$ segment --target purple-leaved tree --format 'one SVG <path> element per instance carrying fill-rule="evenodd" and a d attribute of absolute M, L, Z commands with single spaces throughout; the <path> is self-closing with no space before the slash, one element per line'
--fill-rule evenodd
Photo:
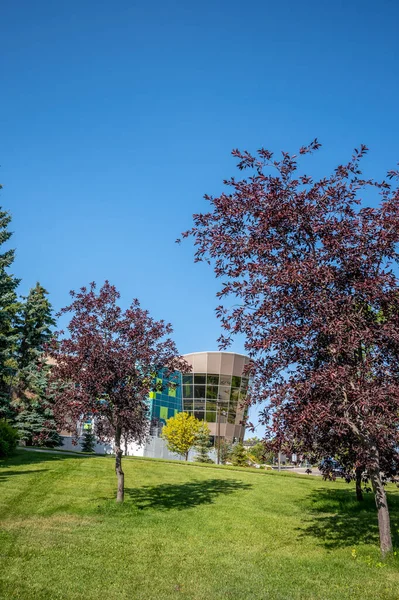
<path fill-rule="evenodd" d="M 298 173 L 297 156 L 284 153 L 277 161 L 269 150 L 262 149 L 254 156 L 247 152 L 233 151 L 239 169 L 248 171 L 248 178 L 226 180 L 227 191 L 218 197 L 206 197 L 211 206 L 210 213 L 194 215 L 194 226 L 182 236 L 192 236 L 196 246 L 195 260 L 212 262 L 217 277 L 223 281 L 218 295 L 223 303 L 215 309 L 225 331 L 219 340 L 222 348 L 227 347 L 236 333 L 245 335 L 245 347 L 253 362 L 252 401 L 263 400 L 268 404 L 262 416 L 267 428 L 267 436 L 275 446 L 322 456 L 345 456 L 346 466 L 364 470 L 371 481 L 377 505 L 381 552 L 384 556 L 392 550 L 391 532 L 384 478 L 395 479 L 398 467 L 399 427 L 399 288 L 398 284 L 399 192 L 391 180 L 398 179 L 398 172 L 390 170 L 386 181 L 364 179 L 359 165 L 368 148 L 361 146 L 347 163 L 336 168 L 332 174 L 317 180 L 306 174 Z M 299 151 L 299 155 L 309 155 L 321 146 L 316 140 Z M 367 205 L 364 198 L 373 197 L 373 205 Z"/>
<path fill-rule="evenodd" d="M 68 337 L 59 331 L 48 351 L 55 364 L 52 369 L 52 383 L 50 392 L 55 399 L 54 411 L 60 424 L 69 427 L 89 417 L 94 417 L 96 436 L 102 439 L 113 439 L 115 446 L 115 467 L 118 483 L 116 500 L 121 503 L 124 499 L 124 473 L 122 469 L 122 440 L 142 442 L 148 433 L 149 419 L 148 394 L 154 387 L 154 375 L 162 368 L 172 371 L 188 368 L 186 363 L 178 354 L 175 344 L 169 336 L 172 332 L 171 324 L 154 320 L 147 311 L 141 308 L 137 299 L 125 312 L 117 304 L 120 295 L 115 287 L 106 282 L 97 294 L 95 283 L 91 283 L 89 289 L 81 288 L 79 292 L 71 292 L 72 303 L 60 311 L 60 315 L 70 314 L 71 318 L 68 327 Z"/>

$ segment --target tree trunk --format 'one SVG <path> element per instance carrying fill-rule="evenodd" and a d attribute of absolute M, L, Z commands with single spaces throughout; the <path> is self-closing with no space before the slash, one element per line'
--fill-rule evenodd
<path fill-rule="evenodd" d="M 188 461 L 188 451 L 185 455 L 185 461 Z"/>
<path fill-rule="evenodd" d="M 371 451 L 372 463 L 369 469 L 369 473 L 377 507 L 381 554 L 384 557 L 393 550 L 391 534 L 390 521 L 389 513 L 386 494 L 382 481 L 381 476 L 378 451 L 375 445 L 373 445 Z"/>
<path fill-rule="evenodd" d="M 123 452 L 121 446 L 121 436 L 122 430 L 120 425 L 118 424 L 115 431 L 115 469 L 117 477 L 117 484 L 118 482 L 116 502 L 124 502 L 124 473 L 122 469 L 122 458 Z"/>
<path fill-rule="evenodd" d="M 355 471 L 356 477 L 356 493 L 357 499 L 359 502 L 363 501 L 362 480 L 362 475 L 363 469 L 360 467 L 356 467 Z"/>

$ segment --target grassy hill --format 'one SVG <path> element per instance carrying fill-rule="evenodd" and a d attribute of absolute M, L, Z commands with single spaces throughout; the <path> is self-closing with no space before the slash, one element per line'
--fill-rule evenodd
<path fill-rule="evenodd" d="M 320 478 L 179 464 L 131 458 L 125 460 L 126 502 L 122 507 L 113 501 L 116 482 L 112 458 L 48 454 L 21 451 L 12 459 L 0 462 L 0 599 L 170 600 L 262 600 L 399 599 L 399 556 L 384 564 L 379 559 L 377 522 L 372 496 L 361 505 L 356 503 L 353 487 L 342 482 L 324 483 Z M 399 492 L 392 487 L 389 494 L 393 530 L 398 534 Z"/>

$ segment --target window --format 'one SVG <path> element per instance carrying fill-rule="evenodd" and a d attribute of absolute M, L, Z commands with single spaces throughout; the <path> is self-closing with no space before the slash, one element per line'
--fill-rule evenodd
<path fill-rule="evenodd" d="M 248 387 L 248 382 L 249 382 L 248 378 L 246 378 L 242 377 L 241 382 L 241 388 L 246 390 Z"/>
<path fill-rule="evenodd" d="M 205 399 L 200 399 L 196 398 L 195 400 L 194 398 L 194 410 L 205 410 Z"/>
<path fill-rule="evenodd" d="M 168 387 L 168 396 L 175 398 L 176 396 L 176 388 L 175 384 L 170 384 Z"/>
<path fill-rule="evenodd" d="M 230 397 L 230 387 L 224 387 L 220 386 L 219 389 L 219 399 L 218 397 L 219 402 L 224 403 L 228 402 L 228 401 Z"/>
<path fill-rule="evenodd" d="M 232 387 L 236 387 L 239 388 L 241 384 L 241 377 L 236 376 L 232 376 L 232 384 L 231 382 Z"/>
<path fill-rule="evenodd" d="M 194 374 L 194 384 L 198 384 L 205 385 L 206 381 L 206 374 Z"/>
<path fill-rule="evenodd" d="M 206 389 L 206 398 L 208 399 L 212 399 L 216 400 L 218 395 L 218 386 L 214 386 L 208 385 Z"/>
<path fill-rule="evenodd" d="M 233 404 L 236 408 L 239 398 L 239 388 L 233 388 L 231 389 L 230 400 L 230 404 Z"/>
<path fill-rule="evenodd" d="M 194 398 L 205 398 L 205 394 L 206 386 L 204 385 L 194 385 Z"/>
<path fill-rule="evenodd" d="M 216 401 L 207 399 L 206 402 L 206 406 L 207 410 L 212 411 L 216 411 L 217 407 L 217 405 Z"/>
<path fill-rule="evenodd" d="M 203 420 L 204 420 L 205 413 L 202 411 L 195 411 L 194 413 L 194 417 L 202 421 Z"/>
<path fill-rule="evenodd" d="M 231 375 L 220 375 L 220 385 L 223 386 L 230 386 L 231 384 Z"/>
<path fill-rule="evenodd" d="M 191 374 L 186 374 L 188 375 L 183 375 L 182 378 L 183 385 L 186 384 L 192 385 L 193 381 L 193 375 Z"/>
<path fill-rule="evenodd" d="M 188 384 L 184 384 L 183 387 L 183 397 L 186 398 L 192 398 L 193 396 L 193 386 Z"/>
<path fill-rule="evenodd" d="M 208 385 L 218 385 L 219 383 L 219 375 L 217 374 L 208 374 L 207 377 L 207 381 Z"/>
<path fill-rule="evenodd" d="M 183 400 L 183 408 L 184 412 L 192 412 L 193 410 L 193 401 L 191 400 Z"/>
<path fill-rule="evenodd" d="M 236 415 L 235 411 L 231 410 L 229 410 L 228 415 L 228 423 L 233 424 L 235 424 L 236 416 Z"/>
<path fill-rule="evenodd" d="M 210 411 L 207 410 L 206 415 L 206 421 L 209 423 L 215 423 L 216 421 L 216 412 Z"/>

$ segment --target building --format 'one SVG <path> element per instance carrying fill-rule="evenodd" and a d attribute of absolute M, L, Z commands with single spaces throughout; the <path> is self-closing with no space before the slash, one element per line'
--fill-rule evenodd
<path fill-rule="evenodd" d="M 208 424 L 213 438 L 220 436 L 228 441 L 243 440 L 245 429 L 241 423 L 245 416 L 245 410 L 242 406 L 247 394 L 248 386 L 248 378 L 244 373 L 244 368 L 249 362 L 249 358 L 244 355 L 230 352 L 199 352 L 184 355 L 185 360 L 191 365 L 192 372 L 184 374 L 176 373 L 168 379 L 165 373 L 159 373 L 157 380 L 159 391 L 150 393 L 151 411 L 152 435 L 159 436 L 163 425 L 167 419 L 182 411 L 187 412 L 201 420 L 205 420 Z"/>
<path fill-rule="evenodd" d="M 176 372 L 171 374 L 165 369 L 158 373 L 156 379 L 156 390 L 149 394 L 151 424 L 149 437 L 146 443 L 140 446 L 134 443 L 126 444 L 125 451 L 126 455 L 144 456 L 169 459 L 178 459 L 179 457 L 168 451 L 166 441 L 161 436 L 162 428 L 168 419 L 183 411 L 207 422 L 211 433 L 212 443 L 216 442 L 218 437 L 230 442 L 243 441 L 245 428 L 241 423 L 245 417 L 247 409 L 242 406 L 247 394 L 248 386 L 248 378 L 243 371 L 249 362 L 249 358 L 240 354 L 229 352 L 200 352 L 183 355 L 193 370 L 189 373 Z M 80 450 L 80 444 L 74 445 L 71 432 L 62 432 L 65 450 Z M 96 444 L 95 452 L 110 454 L 113 450 L 113 441 L 106 444 Z M 195 453 L 193 450 L 188 459 L 193 461 Z M 211 458 L 216 459 L 215 450 L 211 450 Z M 80 424 L 82 435 L 85 424 Z"/>

